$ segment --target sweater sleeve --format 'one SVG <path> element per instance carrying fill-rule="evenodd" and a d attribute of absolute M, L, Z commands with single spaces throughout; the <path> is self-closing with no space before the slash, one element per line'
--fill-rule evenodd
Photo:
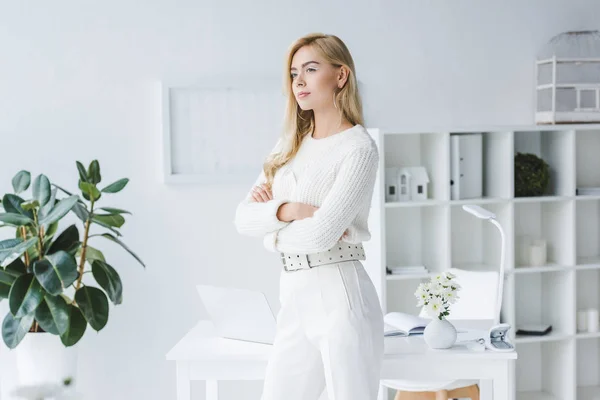
<path fill-rule="evenodd" d="M 363 206 L 371 201 L 379 158 L 377 147 L 358 148 L 346 155 L 337 173 L 335 181 L 320 207 L 311 217 L 293 221 L 283 228 L 266 234 L 263 238 L 263 244 L 269 251 L 290 252 L 305 254 L 324 251 L 333 247 L 358 214 Z"/>
<path fill-rule="evenodd" d="M 274 199 L 264 202 L 257 202 L 252 199 L 252 191 L 250 190 L 244 199 L 237 205 L 234 222 L 237 232 L 244 235 L 256 237 L 262 237 L 268 233 L 282 228 L 289 224 L 289 222 L 282 221 L 277 218 L 277 212 L 280 206 L 290 200 L 284 198 Z M 266 182 L 264 171 L 261 171 L 253 186 Z M 272 151 L 272 153 L 277 149 L 282 140 L 279 140 Z"/>

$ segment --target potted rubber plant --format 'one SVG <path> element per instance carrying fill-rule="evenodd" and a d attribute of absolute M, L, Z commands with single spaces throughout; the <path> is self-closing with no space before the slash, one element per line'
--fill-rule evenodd
<path fill-rule="evenodd" d="M 86 170 L 81 162 L 76 161 L 79 177 L 78 184 L 79 194 L 74 194 L 53 183 L 43 174 L 38 175 L 32 183 L 30 171 L 21 170 L 12 179 L 13 193 L 5 193 L 1 199 L 0 227 L 14 229 L 14 238 L 0 241 L 0 298 L 8 301 L 9 311 L 2 321 L 2 339 L 6 346 L 17 351 L 16 355 L 19 383 L 29 385 L 73 381 L 77 362 L 75 345 L 83 336 L 88 326 L 99 332 L 108 322 L 110 300 L 115 306 L 122 303 L 122 282 L 115 268 L 108 263 L 101 251 L 92 246 L 94 240 L 107 240 L 119 245 L 127 251 L 145 268 L 143 261 L 121 241 L 120 229 L 125 222 L 124 215 L 131 212 L 113 207 L 98 207 L 99 203 L 112 194 L 120 192 L 128 183 L 128 178 L 123 178 L 99 189 L 102 180 L 99 162 L 94 159 Z M 82 230 L 75 224 L 59 230 L 59 223 L 71 211 L 81 220 Z M 101 230 L 92 232 L 93 227 Z"/>

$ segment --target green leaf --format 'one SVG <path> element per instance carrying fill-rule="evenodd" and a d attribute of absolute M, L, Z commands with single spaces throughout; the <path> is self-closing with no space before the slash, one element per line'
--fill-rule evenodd
<path fill-rule="evenodd" d="M 8 298 L 10 290 L 14 281 L 16 280 L 16 277 L 0 269 L 0 298 Z"/>
<path fill-rule="evenodd" d="M 21 204 L 25 202 L 25 200 L 18 196 L 13 194 L 5 194 L 2 200 L 2 203 L 6 212 L 9 213 L 19 214 L 33 220 L 33 211 L 28 211 L 22 208 Z"/>
<path fill-rule="evenodd" d="M 45 205 L 41 207 L 38 213 L 38 220 L 40 220 L 44 218 L 48 215 L 55 205 L 56 203 L 56 199 L 57 189 L 55 188 L 51 190 L 50 198 L 48 201 Z"/>
<path fill-rule="evenodd" d="M 50 200 L 51 196 L 51 187 L 49 179 L 45 175 L 41 174 L 36 177 L 33 183 L 32 193 L 34 198 L 38 201 L 41 206 L 44 206 Z"/>
<path fill-rule="evenodd" d="M 86 170 L 82 163 L 78 161 L 76 161 L 76 164 L 80 178 L 81 181 L 85 182 L 89 182 Z"/>
<path fill-rule="evenodd" d="M 5 267 L 19 257 L 24 253 L 31 247 L 35 246 L 38 242 L 38 237 L 33 237 L 25 241 L 21 241 L 13 247 L 0 250 L 0 266 Z M 19 240 L 17 239 L 8 239 L 11 240 Z"/>
<path fill-rule="evenodd" d="M 116 193 L 122 190 L 127 184 L 129 180 L 128 178 L 123 178 L 107 186 L 103 189 L 101 191 L 105 193 Z"/>
<path fill-rule="evenodd" d="M 14 213 L 0 213 L 0 221 L 12 226 L 21 226 L 35 223 L 34 220 L 27 217 L 23 215 Z"/>
<path fill-rule="evenodd" d="M 26 267 L 24 263 L 21 258 L 16 258 L 13 262 L 6 266 L 4 270 L 6 273 L 11 275 L 16 278 L 26 273 Z"/>
<path fill-rule="evenodd" d="M 35 319 L 44 331 L 57 335 L 63 335 L 67 330 L 69 326 L 69 307 L 65 299 L 60 296 L 51 296 L 47 294 L 44 298 L 44 300 L 38 307 L 35 312 Z"/>
<path fill-rule="evenodd" d="M 13 284 L 9 293 L 9 305 L 11 313 L 17 318 L 20 318 L 33 312 L 41 302 L 44 296 L 44 292 L 41 286 L 33 274 L 29 273 L 17 278 Z"/>
<path fill-rule="evenodd" d="M 54 222 L 59 220 L 67 214 L 73 207 L 77 202 L 78 196 L 74 195 L 64 199 L 60 200 L 45 218 L 39 221 L 39 225 L 44 227 L 44 229 L 47 229 L 48 225 Z"/>
<path fill-rule="evenodd" d="M 9 349 L 14 349 L 20 343 L 32 326 L 34 319 L 34 314 L 29 314 L 21 318 L 16 318 L 10 313 L 7 314 L 3 321 L 2 330 L 3 341 Z"/>
<path fill-rule="evenodd" d="M 73 211 L 79 219 L 85 223 L 89 217 L 89 212 L 86 207 L 87 206 L 78 203 L 72 208 Z"/>
<path fill-rule="evenodd" d="M 21 170 L 13 177 L 12 182 L 13 189 L 15 194 L 20 193 L 28 189 L 31 180 L 31 176 L 29 172 L 24 170 Z"/>
<path fill-rule="evenodd" d="M 106 211 L 110 214 L 129 214 L 131 215 L 132 213 L 126 210 L 116 208 L 108 207 L 101 207 L 97 209 L 100 210 Z"/>
<path fill-rule="evenodd" d="M 119 214 L 103 214 L 99 215 L 95 213 L 92 218 L 92 221 L 96 222 L 100 222 L 112 227 L 120 228 L 125 222 L 124 217 Z"/>
<path fill-rule="evenodd" d="M 53 254 L 47 255 L 44 259 L 35 261 L 33 265 L 33 270 L 38 281 L 45 290 L 52 295 L 58 295 L 66 288 L 72 284 L 78 277 L 77 265 L 75 257 L 61 250 Z"/>
<path fill-rule="evenodd" d="M 58 221 L 55 222 L 49 225 L 48 230 L 44 232 L 44 237 L 45 235 L 48 239 L 52 239 L 58 228 Z"/>
<path fill-rule="evenodd" d="M 76 305 L 68 304 L 69 316 L 69 322 L 67 330 L 60 337 L 63 344 L 68 347 L 72 346 L 78 342 L 83 336 L 87 327 L 87 323 L 80 309 Z"/>
<path fill-rule="evenodd" d="M 89 183 L 90 182 L 96 184 L 100 182 L 101 181 L 101 177 L 100 168 L 98 160 L 93 160 L 90 164 L 88 170 Z"/>
<path fill-rule="evenodd" d="M 23 210 L 28 211 L 32 210 L 40 206 L 38 201 L 36 200 L 30 200 L 32 201 L 27 201 L 22 203 L 21 206 Z"/>
<path fill-rule="evenodd" d="M 87 200 L 91 200 L 96 201 L 101 197 L 101 193 L 93 183 L 79 181 L 79 187 L 81 190 L 84 196 Z"/>
<path fill-rule="evenodd" d="M 122 302 L 122 282 L 116 270 L 111 266 L 103 261 L 95 260 L 92 264 L 92 273 L 95 279 L 98 283 L 106 292 L 111 301 L 116 305 L 121 304 Z"/>
<path fill-rule="evenodd" d="M 100 250 L 96 249 L 88 244 L 86 247 L 86 261 L 87 261 L 91 264 L 93 260 L 97 260 L 104 261 L 105 263 L 105 258 Z M 78 252 L 77 253 L 77 257 L 80 258 L 81 256 L 82 248 L 79 248 Z"/>
<path fill-rule="evenodd" d="M 73 196 L 73 194 L 65 189 L 53 183 L 52 182 L 52 186 L 53 186 L 59 190 L 60 190 L 69 196 Z M 77 202 L 85 206 L 85 204 L 79 197 Z"/>
<path fill-rule="evenodd" d="M 77 226 L 74 224 L 67 228 L 57 237 L 48 250 L 45 254 L 52 254 L 60 250 L 70 253 L 74 255 L 76 251 L 80 244 L 79 237 L 79 232 Z"/>
<path fill-rule="evenodd" d="M 134 257 L 142 266 L 146 267 L 142 260 L 126 245 L 121 241 L 117 238 L 110 234 L 106 233 L 100 235 L 118 244 L 122 247 Z"/>
<path fill-rule="evenodd" d="M 75 299 L 85 318 L 92 328 L 99 332 L 108 322 L 109 309 L 108 299 L 103 291 L 97 288 L 89 286 L 82 286 L 75 294 Z"/>

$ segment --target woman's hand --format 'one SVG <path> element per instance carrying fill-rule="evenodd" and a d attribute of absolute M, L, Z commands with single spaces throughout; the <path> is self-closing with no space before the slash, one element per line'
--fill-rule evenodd
<path fill-rule="evenodd" d="M 306 218 L 311 217 L 313 216 L 315 211 L 319 209 L 319 207 L 315 207 L 307 204 L 301 203 L 289 203 L 293 205 L 294 205 L 296 209 L 295 214 L 297 218 L 294 219 L 302 219 Z M 347 237 L 348 233 L 347 229 L 340 238 L 339 240 L 341 240 Z"/>
<path fill-rule="evenodd" d="M 280 206 L 277 215 L 278 219 L 282 221 L 290 222 L 294 220 L 303 220 L 301 219 L 312 217 L 319 208 L 308 204 L 296 202 L 288 202 L 290 203 L 285 203 Z M 251 191 L 251 202 L 266 202 L 273 199 L 271 190 L 264 184 L 259 184 L 261 185 L 254 186 Z M 348 231 L 346 230 L 340 238 L 339 241 L 346 237 L 347 237 Z"/>
<path fill-rule="evenodd" d="M 266 184 L 261 184 L 259 185 L 255 186 L 251 189 L 251 193 L 252 199 L 249 201 L 254 202 L 266 202 L 273 199 L 273 197 L 271 191 Z"/>

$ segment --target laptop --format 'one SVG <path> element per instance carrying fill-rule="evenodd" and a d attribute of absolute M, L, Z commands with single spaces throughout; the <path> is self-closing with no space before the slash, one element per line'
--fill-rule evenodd
<path fill-rule="evenodd" d="M 267 344 L 273 344 L 276 331 L 276 318 L 263 292 L 242 289 L 204 285 L 196 285 L 197 290 L 214 326 L 217 333 L 220 337 L 251 342 Z"/>

